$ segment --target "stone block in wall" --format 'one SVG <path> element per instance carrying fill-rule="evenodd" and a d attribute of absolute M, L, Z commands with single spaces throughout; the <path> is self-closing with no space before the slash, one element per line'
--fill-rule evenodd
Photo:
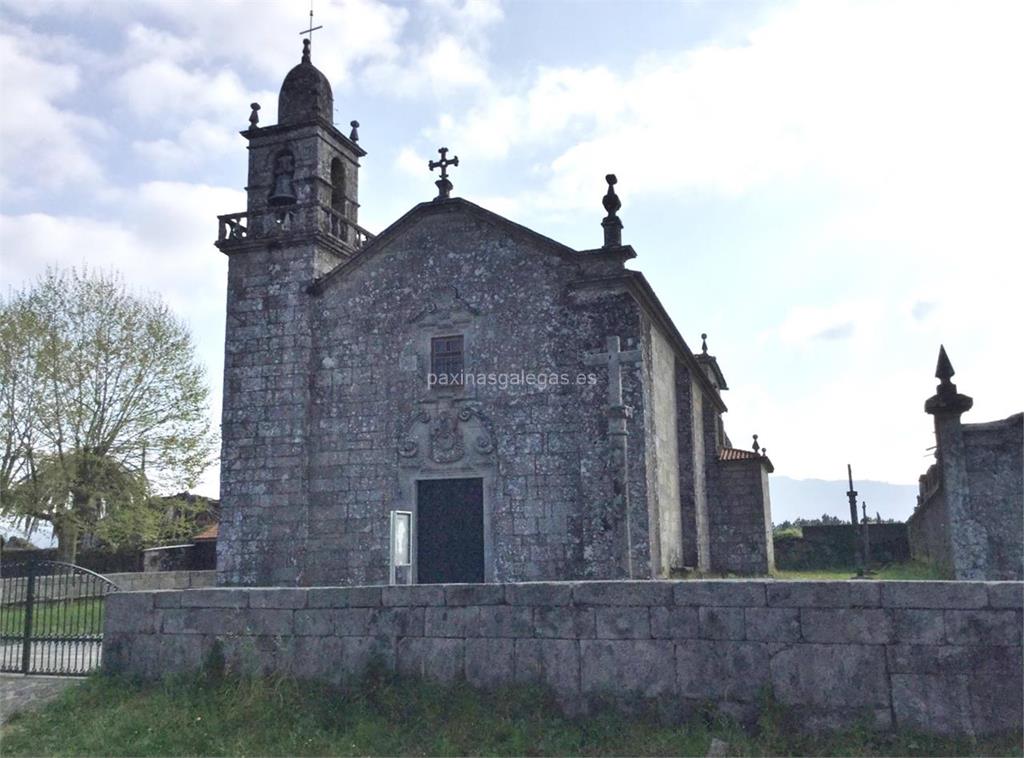
<path fill-rule="evenodd" d="M 744 612 L 746 639 L 754 641 L 775 642 L 795 642 L 801 640 L 800 609 L 796 608 L 746 608 Z"/>
<path fill-rule="evenodd" d="M 651 637 L 666 639 L 696 639 L 699 635 L 699 612 L 697 607 L 670 607 L 652 606 L 650 610 Z"/>
<path fill-rule="evenodd" d="M 626 581 L 596 581 L 594 582 L 578 583 L 573 586 L 573 602 L 579 605 L 613 605 L 636 606 L 667 605 L 671 603 L 673 583 L 653 581 L 646 582 Z"/>
<path fill-rule="evenodd" d="M 337 626 L 334 616 L 336 609 L 329 608 L 308 609 L 294 610 L 294 633 L 298 636 L 324 636 L 333 635 Z"/>
<path fill-rule="evenodd" d="M 466 639 L 465 644 L 465 676 L 470 685 L 486 689 L 497 688 L 514 681 L 514 659 L 515 641 L 511 639 L 484 639 Z"/>
<path fill-rule="evenodd" d="M 647 639 L 651 637 L 649 610 L 646 606 L 613 606 L 595 608 L 596 622 L 596 637 L 606 639 L 627 639 L 634 638 Z"/>
<path fill-rule="evenodd" d="M 505 590 L 502 584 L 456 584 L 444 586 L 445 602 L 448 606 L 490 605 L 501 604 L 505 602 Z"/>
<path fill-rule="evenodd" d="M 994 608 L 1003 608 L 1020 609 L 1024 608 L 1024 584 L 1017 582 L 997 582 L 988 584 L 989 605 Z"/>
<path fill-rule="evenodd" d="M 765 582 L 745 580 L 707 580 L 696 582 L 677 582 L 674 586 L 674 603 L 678 606 L 763 606 L 766 602 Z"/>
<path fill-rule="evenodd" d="M 558 695 L 571 697 L 579 694 L 581 685 L 580 676 L 581 662 L 580 644 L 577 640 L 527 639 L 516 639 L 515 644 L 515 681 L 522 683 L 539 683 L 551 688 Z"/>
<path fill-rule="evenodd" d="M 868 709 L 889 708 L 889 688 L 886 667 L 885 648 L 878 645 L 834 644 L 803 644 L 788 647 L 775 653 L 770 660 L 771 681 L 774 694 L 783 704 L 831 710 L 839 708 Z"/>
<path fill-rule="evenodd" d="M 810 608 L 801 610 L 801 628 L 803 637 L 807 642 L 884 644 L 894 641 L 894 627 L 892 618 L 887 610 L 873 608 L 859 609 L 835 609 Z"/>
<path fill-rule="evenodd" d="M 896 641 L 902 643 L 933 644 L 942 645 L 945 641 L 945 628 L 943 611 L 930 609 L 898 608 L 892 610 L 893 616 Z"/>
<path fill-rule="evenodd" d="M 161 634 L 171 634 L 235 635 L 244 633 L 246 620 L 243 609 L 209 608 L 164 609 L 160 614 L 161 624 Z"/>
<path fill-rule="evenodd" d="M 382 605 L 382 587 L 321 587 L 308 589 L 307 608 L 376 607 Z"/>
<path fill-rule="evenodd" d="M 1016 646 L 1021 644 L 1021 612 L 1010 610 L 946 610 L 944 617 L 947 641 L 952 644 L 967 645 L 1007 645 Z"/>
<path fill-rule="evenodd" d="M 478 608 L 476 627 L 468 630 L 467 636 L 474 637 L 497 638 L 505 638 L 528 637 L 533 634 L 533 611 L 530 607 L 499 605 L 485 605 Z"/>
<path fill-rule="evenodd" d="M 182 590 L 181 601 L 181 607 L 210 608 L 243 608 L 248 606 L 248 595 L 247 591 L 231 588 L 202 588 Z"/>
<path fill-rule="evenodd" d="M 287 668 L 282 672 L 299 679 L 316 679 L 334 684 L 340 684 L 344 673 L 341 666 L 343 639 L 331 636 L 296 636 L 291 644 L 291 654 L 287 660 Z"/>
<path fill-rule="evenodd" d="M 396 666 L 399 673 L 446 682 L 450 682 L 464 677 L 465 671 L 464 665 L 465 643 L 464 639 L 452 639 L 432 637 L 404 638 L 397 641 Z"/>
<path fill-rule="evenodd" d="M 387 607 L 385 608 L 374 609 L 372 621 L 368 630 L 370 634 L 394 637 L 424 636 L 425 628 L 425 607 Z"/>
<path fill-rule="evenodd" d="M 1003 675 L 1014 674 L 1019 675 L 1022 669 L 1021 648 L 1012 646 L 895 644 L 887 647 L 888 670 L 893 673 L 952 674 L 990 673 Z"/>
<path fill-rule="evenodd" d="M 104 634 L 130 633 L 141 634 L 153 633 L 156 629 L 156 613 L 154 607 L 154 596 L 149 593 L 114 593 L 107 596 L 105 602 L 104 625 Z"/>
<path fill-rule="evenodd" d="M 576 607 L 564 605 L 538 606 L 533 609 L 533 632 L 535 636 L 543 638 L 560 638 L 569 639 L 592 638 L 596 636 L 596 626 L 595 609 L 591 607 Z"/>
<path fill-rule="evenodd" d="M 938 674 L 892 674 L 892 705 L 897 728 L 908 730 L 926 730 L 949 735 L 973 735 L 970 701 L 967 685 L 968 677 L 964 675 Z"/>
<path fill-rule="evenodd" d="M 737 607 L 707 607 L 699 609 L 700 636 L 706 639 L 741 640 L 745 639 L 745 609 Z"/>
<path fill-rule="evenodd" d="M 294 609 L 304 608 L 310 591 L 299 588 L 262 588 L 249 591 L 249 608 Z"/>
<path fill-rule="evenodd" d="M 266 608 L 249 609 L 244 615 L 244 634 L 249 635 L 293 635 L 293 611 L 288 609 Z"/>
<path fill-rule="evenodd" d="M 939 581 L 913 581 L 903 582 L 884 582 L 881 587 L 882 604 L 887 607 L 944 608 L 955 608 L 964 609 L 985 607 L 988 603 L 988 594 L 985 584 L 974 582 Z"/>
<path fill-rule="evenodd" d="M 967 687 L 970 700 L 973 731 L 977 736 L 1004 733 L 1011 729 L 1015 729 L 1017 733 L 1021 734 L 1021 724 L 1024 712 L 1024 661 L 1022 661 L 1020 648 L 1016 648 L 1016 665 L 1000 671 L 989 669 L 982 673 L 974 670 L 968 680 Z"/>
<path fill-rule="evenodd" d="M 580 642 L 580 688 L 584 695 L 598 697 L 614 693 L 619 696 L 653 698 L 671 695 L 676 692 L 675 673 L 673 669 L 674 651 L 672 642 L 657 640 L 584 640 Z"/>
<path fill-rule="evenodd" d="M 505 595 L 507 603 L 514 605 L 563 606 L 572 604 L 572 594 L 573 584 L 568 583 L 537 582 L 533 583 L 509 584 L 505 585 Z"/>
<path fill-rule="evenodd" d="M 394 605 L 413 606 L 419 605 L 426 606 L 443 606 L 445 602 L 444 586 L 438 585 L 407 585 L 405 586 L 388 586 L 382 588 L 382 603 L 386 606 Z"/>
<path fill-rule="evenodd" d="M 441 637 L 462 638 L 470 636 L 477 636 L 476 631 L 479 627 L 480 607 L 427 607 L 425 613 L 425 637 Z"/>
<path fill-rule="evenodd" d="M 865 581 L 851 581 L 847 582 L 829 581 L 779 581 L 766 584 L 768 605 L 775 607 L 833 607 L 837 608 L 858 607 L 878 607 L 880 603 L 880 592 L 878 584 Z"/>
<path fill-rule="evenodd" d="M 679 695 L 683 697 L 748 702 L 756 701 L 769 684 L 769 664 L 768 647 L 765 643 L 745 642 L 730 642 L 703 640 L 688 640 L 675 643 L 676 676 Z"/>

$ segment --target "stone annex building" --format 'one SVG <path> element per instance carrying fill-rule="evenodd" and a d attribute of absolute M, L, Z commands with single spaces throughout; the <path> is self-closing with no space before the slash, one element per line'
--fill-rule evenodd
<path fill-rule="evenodd" d="M 248 130 L 249 167 L 247 212 L 221 216 L 217 247 L 229 258 L 222 440 L 222 516 L 218 545 L 218 582 L 227 585 L 381 584 L 389 581 L 390 513 L 396 509 L 414 512 L 411 580 L 422 583 L 667 577 L 686 568 L 763 575 L 773 567 L 768 478 L 773 466 L 764 454 L 733 448 L 723 426 L 725 379 L 713 355 L 691 351 L 642 274 L 624 265 L 637 254 L 623 243 L 612 175 L 605 198 L 604 246 L 577 251 L 461 198 L 453 198 L 443 149 L 437 199 L 417 205 L 375 237 L 358 225 L 359 137 L 355 121 L 348 137 L 334 126 L 331 84 L 312 63 L 307 40 L 301 60 L 281 85 L 277 125 L 260 126 L 255 103 Z"/>

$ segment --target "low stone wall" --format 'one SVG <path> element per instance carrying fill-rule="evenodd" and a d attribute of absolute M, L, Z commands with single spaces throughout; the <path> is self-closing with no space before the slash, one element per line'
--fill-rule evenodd
<path fill-rule="evenodd" d="M 216 574 L 215 569 L 205 571 L 175 571 L 153 572 L 116 573 L 104 575 L 122 591 L 167 590 L 211 587 L 215 584 Z"/>
<path fill-rule="evenodd" d="M 802 536 L 781 536 L 774 539 L 776 568 L 784 570 L 803 570 L 831 568 L 851 568 L 857 565 L 863 538 L 862 525 L 842 524 L 810 525 L 802 527 Z M 907 523 L 868 523 L 871 566 L 905 562 L 911 557 Z"/>
<path fill-rule="evenodd" d="M 803 582 L 726 580 L 718 581 L 549 583 L 323 588 L 229 588 L 113 594 L 107 601 L 103 659 L 106 668 L 149 678 L 199 668 L 218 644 L 230 670 L 282 674 L 337 682 L 358 675 L 374 657 L 402 672 L 444 680 L 463 678 L 480 688 L 533 680 L 548 685 L 568 710 L 582 711 L 597 697 L 622 701 L 653 700 L 667 714 L 684 718 L 708 703 L 744 721 L 755 717 L 762 694 L 768 689 L 809 729 L 835 728 L 867 718 L 880 728 L 900 727 L 938 733 L 985 734 L 1022 728 L 1021 583 L 941 582 Z"/>
<path fill-rule="evenodd" d="M 214 586 L 216 571 L 171 571 L 155 573 L 142 572 L 116 573 L 100 575 L 114 584 L 122 591 L 131 591 L 200 588 Z M 77 574 L 37 575 L 34 580 L 33 594 L 37 601 L 69 600 L 81 597 L 95 595 L 101 582 L 90 575 Z M 13 577 L 0 579 L 0 604 L 17 604 L 26 602 L 28 577 Z"/>

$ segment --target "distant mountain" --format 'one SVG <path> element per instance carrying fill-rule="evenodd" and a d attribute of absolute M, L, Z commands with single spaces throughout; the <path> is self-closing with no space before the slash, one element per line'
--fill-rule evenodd
<path fill-rule="evenodd" d="M 770 480 L 772 519 L 775 524 L 797 518 L 817 518 L 826 513 L 848 521 L 850 514 L 847 496 L 848 482 L 844 480 L 830 481 L 815 479 L 798 480 L 783 476 L 772 476 Z M 854 480 L 854 486 L 858 494 L 858 509 L 861 502 L 866 502 L 868 515 L 873 518 L 877 512 L 883 517 L 904 521 L 910 516 L 916 503 L 918 486 Z"/>

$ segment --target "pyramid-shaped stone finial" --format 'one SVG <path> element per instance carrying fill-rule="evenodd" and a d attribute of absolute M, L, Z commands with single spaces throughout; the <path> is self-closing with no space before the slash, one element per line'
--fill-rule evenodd
<path fill-rule="evenodd" d="M 943 345 L 940 345 L 940 349 L 937 364 L 935 376 L 944 384 L 949 383 L 950 379 L 954 376 L 955 372 L 948 357 Z"/>
<path fill-rule="evenodd" d="M 939 381 L 935 395 L 927 400 L 925 406 L 926 412 L 932 414 L 962 413 L 970 409 L 973 404 L 972 398 L 957 392 L 957 387 L 951 380 L 955 373 L 944 346 L 940 345 L 940 349 L 935 374 Z"/>

